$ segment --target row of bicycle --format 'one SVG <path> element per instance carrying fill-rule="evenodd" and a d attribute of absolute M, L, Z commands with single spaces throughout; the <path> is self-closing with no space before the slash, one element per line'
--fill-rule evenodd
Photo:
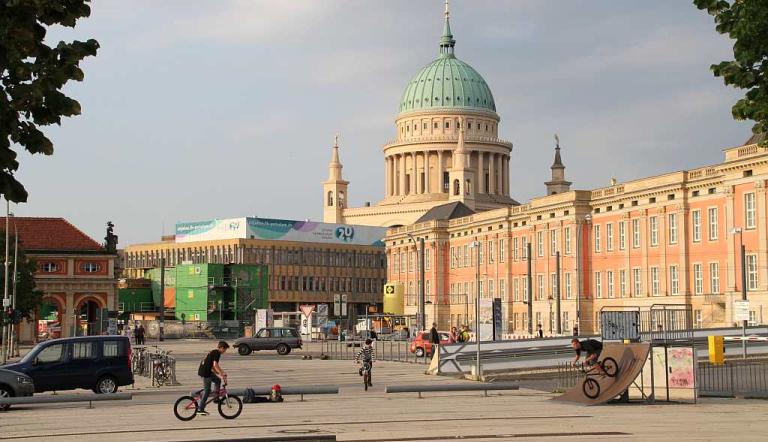
<path fill-rule="evenodd" d="M 173 385 L 176 384 L 175 359 L 170 355 L 171 351 L 164 350 L 155 345 L 149 346 L 133 346 L 131 356 L 131 367 L 134 374 L 150 378 L 153 386 Z"/>

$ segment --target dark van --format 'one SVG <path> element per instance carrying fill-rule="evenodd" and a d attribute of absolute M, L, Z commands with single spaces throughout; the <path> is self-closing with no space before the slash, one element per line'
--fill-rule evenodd
<path fill-rule="evenodd" d="M 130 340 L 123 336 L 83 336 L 50 340 L 37 344 L 20 362 L 7 365 L 1 368 L 24 373 L 33 379 L 36 392 L 69 390 L 81 388 L 90 389 L 97 393 L 115 393 L 120 386 L 133 384 L 133 375 L 130 363 Z"/>

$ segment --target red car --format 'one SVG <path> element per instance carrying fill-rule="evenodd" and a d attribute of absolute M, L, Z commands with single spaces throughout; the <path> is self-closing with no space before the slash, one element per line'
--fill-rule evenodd
<path fill-rule="evenodd" d="M 417 357 L 423 357 L 426 351 L 428 355 L 431 355 L 433 351 L 433 346 L 429 339 L 430 335 L 429 331 L 418 333 L 412 341 L 410 347 L 410 352 L 415 353 Z M 440 339 L 440 344 L 443 345 L 452 343 L 448 332 L 438 332 Z"/>

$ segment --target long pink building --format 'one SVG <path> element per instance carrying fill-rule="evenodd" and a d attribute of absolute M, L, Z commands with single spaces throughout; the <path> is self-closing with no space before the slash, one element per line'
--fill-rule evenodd
<path fill-rule="evenodd" d="M 472 245 L 479 244 L 479 290 L 482 298 L 501 298 L 505 332 L 509 334 L 527 334 L 529 325 L 527 298 L 532 296 L 532 328 L 540 324 L 547 335 L 557 330 L 557 288 L 560 292 L 560 327 L 567 334 L 577 325 L 582 334 L 598 331 L 600 309 L 617 306 L 647 307 L 660 304 L 690 305 L 694 327 L 734 326 L 733 301 L 742 298 L 740 244 L 746 245 L 746 276 L 751 324 L 768 322 L 768 239 L 766 187 L 768 180 L 768 152 L 758 146 L 762 137 L 752 137 L 746 144 L 724 150 L 725 162 L 700 168 L 663 174 L 592 190 L 570 190 L 558 147 L 546 195 L 523 204 L 475 213 L 459 201 L 433 208 L 412 225 L 389 229 L 386 238 L 389 282 L 402 282 L 406 295 L 406 313 L 415 314 L 419 282 L 417 241 L 425 238 L 425 282 L 427 323 L 438 322 L 441 328 L 473 322 L 477 285 L 477 249 Z M 561 257 L 559 276 L 557 270 L 557 254 Z M 531 252 L 529 278 L 528 246 Z"/>

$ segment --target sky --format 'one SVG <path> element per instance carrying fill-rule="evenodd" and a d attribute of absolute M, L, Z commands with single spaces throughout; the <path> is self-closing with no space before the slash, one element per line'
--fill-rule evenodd
<path fill-rule="evenodd" d="M 30 193 L 28 203 L 11 208 L 18 216 L 62 216 L 101 242 L 107 221 L 113 221 L 122 247 L 172 234 L 175 222 L 244 216 L 322 220 L 322 181 L 326 179 L 334 136 L 340 134 L 340 153 L 352 208 L 384 198 L 383 145 L 396 136 L 395 123 L 400 97 L 411 77 L 437 56 L 443 16 L 442 0 L 131 0 L 101 0 L 92 4 L 92 14 L 73 29 L 52 28 L 49 41 L 96 38 L 101 46 L 97 56 L 82 62 L 86 80 L 66 86 L 66 92 L 81 102 L 82 114 L 47 130 L 56 147 L 53 157 L 22 155 L 18 177 Z M 728 88 L 710 72 L 709 65 L 732 57 L 732 41 L 715 32 L 712 18 L 685 0 L 616 1 L 612 0 L 452 0 L 451 17 L 457 57 L 473 66 L 490 84 L 501 120 L 499 137 L 514 142 L 510 168 L 511 196 L 521 202 L 544 195 L 553 157 L 554 133 L 560 136 L 566 176 L 577 190 L 606 186 L 614 176 L 620 182 L 723 161 L 722 149 L 742 144 L 749 137 L 751 122 L 734 122 L 729 109 L 743 92 Z"/>

